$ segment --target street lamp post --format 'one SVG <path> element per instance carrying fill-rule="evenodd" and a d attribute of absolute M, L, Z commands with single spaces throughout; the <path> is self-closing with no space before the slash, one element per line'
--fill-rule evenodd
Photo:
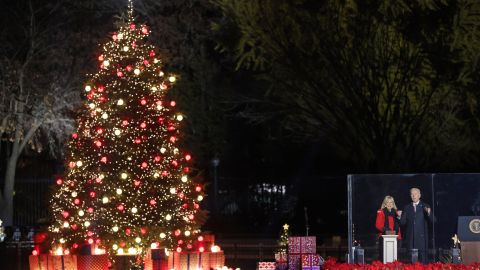
<path fill-rule="evenodd" d="M 218 181 L 217 172 L 217 168 L 220 162 L 220 160 L 216 157 L 212 160 L 214 179 L 214 199 L 213 197 L 214 203 L 214 211 L 216 215 L 218 212 L 218 204 L 217 200 L 218 188 Z"/>

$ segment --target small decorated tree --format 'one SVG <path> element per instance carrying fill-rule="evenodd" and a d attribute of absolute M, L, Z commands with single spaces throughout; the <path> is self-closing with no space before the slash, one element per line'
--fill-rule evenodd
<path fill-rule="evenodd" d="M 65 177 L 56 179 L 57 187 L 50 205 L 56 221 L 50 228 L 56 253 L 61 254 L 75 253 L 82 244 L 92 244 L 104 249 L 111 255 L 120 254 L 130 254 L 142 257 L 148 248 L 163 247 L 178 251 L 193 249 L 193 240 L 197 237 L 205 215 L 199 205 L 203 198 L 203 186 L 196 182 L 191 168 L 192 156 L 181 149 L 181 135 L 179 130 L 183 115 L 175 111 L 176 101 L 167 99 L 167 93 L 176 81 L 176 76 L 166 72 L 156 49 L 145 41 L 150 32 L 148 26 L 135 23 L 133 16 L 133 8 L 130 1 L 130 9 L 126 20 L 120 24 L 119 30 L 112 35 L 111 40 L 103 44 L 103 51 L 98 57 L 99 70 L 85 82 L 85 101 L 77 120 L 78 127 L 67 146 L 66 164 L 67 168 Z"/>

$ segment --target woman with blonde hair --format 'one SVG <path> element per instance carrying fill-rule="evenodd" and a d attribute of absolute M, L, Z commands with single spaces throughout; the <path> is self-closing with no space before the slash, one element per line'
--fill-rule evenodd
<path fill-rule="evenodd" d="M 386 234 L 392 232 L 398 235 L 397 239 L 401 241 L 400 220 L 401 212 L 397 208 L 393 197 L 389 195 L 385 196 L 380 208 L 377 212 L 376 221 L 375 223 L 378 234 L 378 238 L 380 258 L 383 258 L 383 241 L 381 238 L 381 234 Z"/>

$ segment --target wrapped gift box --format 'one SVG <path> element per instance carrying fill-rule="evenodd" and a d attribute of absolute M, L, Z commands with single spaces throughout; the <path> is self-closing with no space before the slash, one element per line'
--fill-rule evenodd
<path fill-rule="evenodd" d="M 173 252 L 169 254 L 168 261 L 168 269 L 183 270 L 210 269 L 211 268 L 215 269 L 219 267 L 223 267 L 225 262 L 225 257 L 223 251 L 214 253 L 210 252 L 181 252 L 183 253 Z"/>
<path fill-rule="evenodd" d="M 165 252 L 165 249 L 151 249 L 147 254 L 144 260 L 144 270 L 168 270 L 168 257 Z"/>
<path fill-rule="evenodd" d="M 305 236 L 301 237 L 289 237 L 288 242 L 289 242 L 288 251 L 289 254 L 315 254 L 316 252 L 316 237 L 314 236 Z"/>
<path fill-rule="evenodd" d="M 278 263 L 287 262 L 287 254 L 283 252 L 279 252 L 274 254 L 275 258 L 275 261 Z"/>
<path fill-rule="evenodd" d="M 118 270 L 130 269 L 138 262 L 138 258 L 134 255 L 118 255 L 113 257 L 113 261 L 112 263 L 113 269 Z"/>
<path fill-rule="evenodd" d="M 302 255 L 301 264 L 302 270 L 319 270 L 321 265 L 321 263 L 320 256 L 317 254 L 309 254 L 307 255 Z"/>
<path fill-rule="evenodd" d="M 80 270 L 108 270 L 108 265 L 109 263 L 108 256 L 105 254 L 101 255 L 77 255 L 77 269 Z"/>
<path fill-rule="evenodd" d="M 258 262 L 257 265 L 257 270 L 275 270 L 276 268 L 276 263 L 274 262 Z"/>
<path fill-rule="evenodd" d="M 47 257 L 51 255 L 42 255 L 44 254 L 36 256 L 37 255 L 30 255 L 29 258 L 29 262 L 30 270 L 43 270 L 48 269 L 48 259 Z"/>
<path fill-rule="evenodd" d="M 220 252 L 204 252 L 204 254 L 208 254 L 208 264 L 202 264 L 203 267 L 204 265 L 203 269 L 208 269 L 212 268 L 214 269 L 223 267 L 225 264 L 225 256 L 223 251 L 218 251 Z"/>
<path fill-rule="evenodd" d="M 310 255 L 310 254 L 314 255 L 316 252 L 316 236 L 303 236 L 301 237 L 289 237 L 288 242 L 289 240 L 288 255 L 288 264 L 290 270 L 297 270 L 301 269 L 301 265 L 302 255 Z"/>
<path fill-rule="evenodd" d="M 77 259 L 76 255 L 65 255 L 61 256 L 45 254 L 40 255 L 36 256 L 33 255 L 29 256 L 29 260 L 30 270 L 77 270 Z"/>

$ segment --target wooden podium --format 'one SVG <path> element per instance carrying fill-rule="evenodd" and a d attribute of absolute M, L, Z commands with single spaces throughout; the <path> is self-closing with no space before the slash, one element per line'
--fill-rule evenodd
<path fill-rule="evenodd" d="M 480 216 L 458 216 L 458 222 L 457 233 L 460 240 L 462 264 L 471 264 L 475 262 L 480 262 Z"/>
<path fill-rule="evenodd" d="M 397 239 L 398 235 L 392 235 L 388 234 L 390 235 L 382 235 L 383 241 L 383 263 L 385 263 L 392 262 L 397 260 Z"/>

